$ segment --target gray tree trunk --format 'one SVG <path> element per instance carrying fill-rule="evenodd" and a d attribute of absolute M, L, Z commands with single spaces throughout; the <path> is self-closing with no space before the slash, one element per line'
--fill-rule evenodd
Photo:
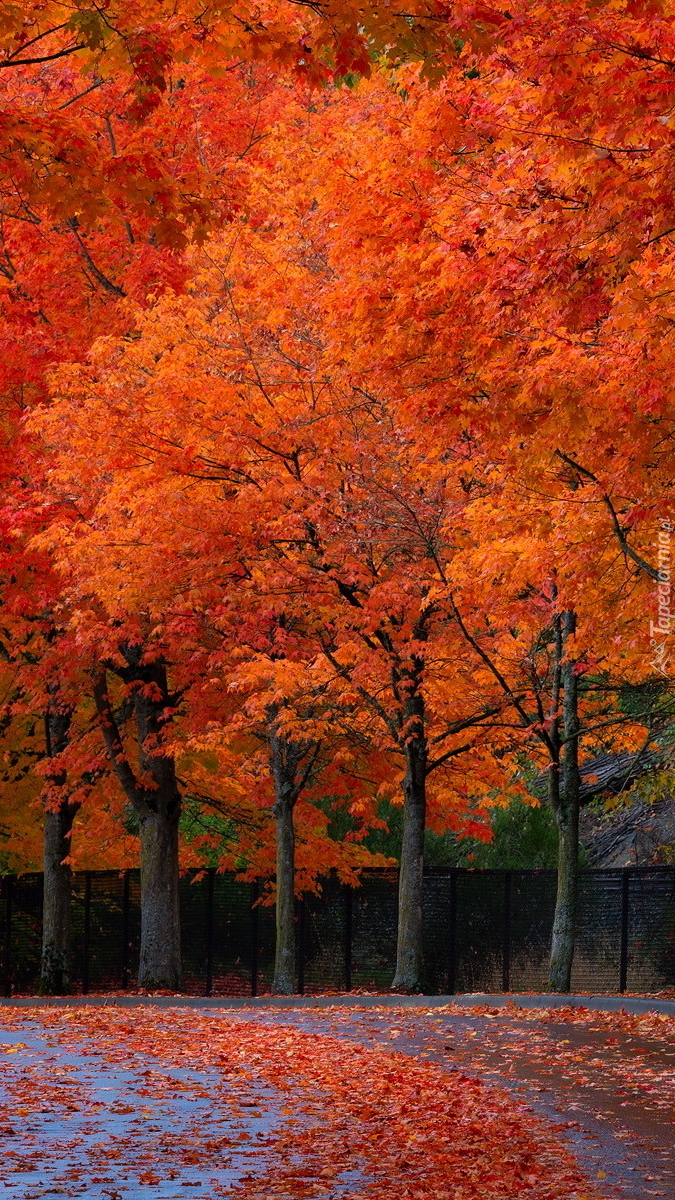
<path fill-rule="evenodd" d="M 562 756 L 557 804 L 554 808 L 558 831 L 558 876 L 549 973 L 549 987 L 552 992 L 569 993 L 575 941 L 578 887 L 580 781 L 578 762 L 579 744 L 578 679 L 574 662 L 563 662 L 561 670 L 563 722 Z M 567 610 L 562 617 L 563 653 L 576 627 L 575 613 Z"/>
<path fill-rule="evenodd" d="M 276 848 L 276 938 L 274 974 L 272 991 L 277 994 L 289 995 L 295 993 L 296 961 L 295 901 L 295 847 L 294 814 L 296 802 L 315 771 L 321 744 L 320 740 L 292 741 L 279 731 L 277 706 L 273 705 L 269 707 L 267 731 L 270 767 L 274 785 L 275 801 L 274 805 Z"/>
<path fill-rule="evenodd" d="M 142 645 L 125 645 L 120 648 L 128 667 L 114 669 L 131 689 L 136 725 L 140 778 L 135 773 L 128 760 L 108 695 L 106 671 L 102 669 L 95 683 L 94 694 L 110 761 L 127 796 L 139 819 L 141 850 L 141 939 L 138 984 L 143 989 L 179 991 L 182 985 L 179 894 L 178 830 L 181 811 L 181 799 L 173 756 L 162 752 L 162 738 L 167 721 L 166 710 L 174 707 L 175 698 L 169 694 L 166 666 L 161 659 L 145 660 Z"/>
<path fill-rule="evenodd" d="M 426 814 L 426 791 L 427 757 L 424 733 L 424 710 L 422 697 L 414 696 L 407 704 L 407 727 L 413 729 L 405 744 L 406 770 L 403 786 L 404 796 L 404 816 L 399 878 L 397 951 L 396 970 L 392 987 L 406 991 L 418 991 L 422 989 L 424 972 L 422 899 L 424 842 Z"/>
<path fill-rule="evenodd" d="M 276 846 L 276 936 L 274 974 L 272 990 L 275 994 L 290 995 L 296 991 L 295 874 L 295 850 L 294 809 L 298 798 L 309 779 L 318 754 L 318 742 L 293 742 L 278 731 L 278 708 L 270 706 L 267 731 L 270 767 L 274 785 L 275 802 L 274 807 Z"/>
<path fill-rule="evenodd" d="M 181 938 L 179 901 L 178 820 L 180 809 L 172 808 L 169 812 L 163 804 L 155 811 L 150 811 L 140 818 L 141 868 L 141 938 L 138 982 L 140 987 L 151 991 L 165 989 L 176 991 L 181 988 Z"/>
<path fill-rule="evenodd" d="M 46 807 L 44 815 L 43 842 L 44 893 L 43 902 L 43 931 L 39 990 L 41 994 L 64 995 L 71 990 L 71 937 L 70 920 L 72 875 L 70 867 L 65 861 L 71 851 L 70 836 L 79 805 L 71 803 L 65 794 L 58 808 Z M 51 700 L 45 715 L 46 752 L 49 758 L 62 752 L 67 744 L 72 712 L 70 707 L 60 711 Z M 46 776 L 50 787 L 65 788 L 67 781 L 64 772 L 57 772 Z"/>
<path fill-rule="evenodd" d="M 295 993 L 296 955 L 295 912 L 295 863 L 294 804 L 288 797 L 282 797 L 275 802 L 276 860 L 276 939 L 274 973 L 272 991 L 276 994 L 288 995 Z"/>
<path fill-rule="evenodd" d="M 70 932 L 71 882 L 71 868 L 64 861 L 70 852 L 70 835 L 76 810 L 66 802 L 56 811 L 46 811 L 44 819 L 43 848 L 44 883 L 43 912 L 43 931 L 40 984 L 39 988 L 40 994 L 65 995 L 71 990 L 71 941 Z"/>
<path fill-rule="evenodd" d="M 181 812 L 181 797 L 176 777 L 174 757 L 159 752 L 165 720 L 164 710 L 171 705 L 165 664 L 159 660 L 140 667 L 131 651 L 126 651 L 125 656 L 145 688 L 154 688 L 154 699 L 139 688 L 134 697 L 140 770 L 155 782 L 154 790 L 145 792 L 139 810 L 141 853 L 141 939 L 138 981 L 140 987 L 150 990 L 165 989 L 177 991 L 182 987 L 181 941 L 179 893 L 178 829 Z"/>

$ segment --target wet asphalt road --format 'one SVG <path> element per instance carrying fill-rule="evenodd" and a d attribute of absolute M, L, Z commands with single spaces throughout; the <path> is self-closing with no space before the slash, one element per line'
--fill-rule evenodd
<path fill-rule="evenodd" d="M 278 1009 L 236 1014 L 238 1018 L 284 1024 L 424 1059 L 448 1070 L 476 1074 L 488 1082 L 504 1087 L 554 1127 L 555 1132 L 577 1159 L 598 1191 L 612 1200 L 675 1200 L 675 1150 L 673 1144 L 675 1114 L 655 1088 L 643 1095 L 634 1088 L 622 1090 L 617 1080 L 626 1061 L 633 1064 L 636 1079 L 645 1063 L 656 1079 L 661 1072 L 675 1074 L 675 1048 L 620 1033 L 614 1034 L 570 1024 L 521 1020 L 512 1015 L 491 1018 L 458 1012 L 403 1013 L 390 1010 Z M 580 1078 L 568 1070 L 570 1057 L 580 1060 Z M 560 1061 L 563 1043 L 567 1062 Z"/>

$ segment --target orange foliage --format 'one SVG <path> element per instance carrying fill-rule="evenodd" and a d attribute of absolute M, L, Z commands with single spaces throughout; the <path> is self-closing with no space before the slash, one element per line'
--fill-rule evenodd
<path fill-rule="evenodd" d="M 673 424 L 671 355 L 673 24 L 667 3 L 516 5 L 507 15 L 476 5 L 423 5 L 417 21 L 336 0 L 325 7 L 210 5 L 201 26 L 187 1 L 132 18 L 115 8 L 117 34 L 105 33 L 98 10 L 79 9 L 67 28 L 42 37 L 57 4 L 32 8 L 20 37 L 11 13 L 2 28 L 3 66 L 31 35 L 55 54 L 79 37 L 86 47 L 63 55 L 64 66 L 16 65 L 1 81 L 23 124 L 5 134 L 18 171 L 4 227 L 4 390 L 12 439 L 21 406 L 42 394 L 45 365 L 67 362 L 51 375 L 52 403 L 33 418 L 18 457 L 27 464 L 7 523 L 30 542 L 41 581 L 40 609 L 56 603 L 64 653 L 87 667 L 141 629 L 168 660 L 180 695 L 170 749 L 189 763 L 193 789 L 230 789 L 231 803 L 258 811 L 270 803 L 259 734 L 270 706 L 282 704 L 288 736 L 322 738 L 332 751 L 316 790 L 344 796 L 362 830 L 376 819 L 378 796 L 396 793 L 411 735 L 411 697 L 421 699 L 432 772 L 429 819 L 436 828 L 481 829 L 485 807 L 519 763 L 522 746 L 544 745 L 551 709 L 550 631 L 564 608 L 578 614 L 572 653 L 581 677 L 604 681 L 581 696 L 586 745 L 635 748 L 649 737 L 649 720 L 620 724 L 617 688 L 656 679 L 648 632 L 654 609 L 656 520 L 668 518 Z M 307 88 L 352 73 L 364 76 L 357 89 Z M 84 70 L 108 80 L 76 102 Z M 268 846 L 256 821 L 249 852 L 266 860 Z M 308 797 L 307 830 L 322 825 Z M 209 753 L 222 764 L 206 781 Z M 307 861 L 320 852 L 307 832 Z"/>

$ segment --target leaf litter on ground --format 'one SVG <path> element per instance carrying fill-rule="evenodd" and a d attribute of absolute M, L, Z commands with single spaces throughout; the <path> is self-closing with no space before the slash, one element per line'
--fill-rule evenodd
<path fill-rule="evenodd" d="M 449 1074 L 430 1062 L 408 1060 L 393 1051 L 345 1042 L 336 1037 L 228 1015 L 147 1007 L 132 1013 L 102 1008 L 3 1009 L 0 1015 L 1 1092 L 6 1194 L 30 1200 L 59 1194 L 111 1200 L 168 1199 L 179 1195 L 246 1196 L 248 1200 L 391 1200 L 526 1200 L 595 1200 L 598 1194 L 548 1125 L 505 1091 L 459 1071 Z"/>

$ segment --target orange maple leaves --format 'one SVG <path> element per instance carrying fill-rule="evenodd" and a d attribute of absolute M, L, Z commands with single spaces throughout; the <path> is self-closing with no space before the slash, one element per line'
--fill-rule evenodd
<path fill-rule="evenodd" d="M 55 504 L 40 542 L 62 570 L 74 644 L 112 653 L 120 622 L 145 627 L 171 658 L 192 705 L 180 733 L 200 755 L 228 727 L 221 753 L 228 766 L 270 701 L 321 693 L 344 720 L 339 771 L 355 780 L 363 765 L 345 743 L 365 736 L 375 765 L 362 801 L 373 816 L 378 788 L 393 791 L 391 715 L 403 713 L 413 658 L 422 666 L 429 733 L 458 754 L 435 793 L 439 822 L 453 823 L 501 786 L 521 742 L 547 726 L 536 685 L 548 672 L 551 622 L 566 604 L 577 610 L 575 649 L 582 673 L 641 683 L 651 674 L 643 636 L 651 584 L 635 557 L 650 560 L 653 519 L 665 514 L 673 423 L 670 350 L 672 34 L 667 6 L 631 4 L 590 12 L 585 4 L 519 5 L 506 16 L 481 6 L 423 7 L 417 20 L 337 2 L 321 10 L 297 5 L 286 29 L 277 9 L 212 5 L 200 23 L 191 3 L 135 13 L 79 9 L 64 31 L 43 36 L 50 53 L 83 38 L 84 49 L 67 53 L 57 83 L 28 63 L 4 72 L 26 110 L 7 143 L 18 164 L 10 215 L 56 222 L 46 248 L 38 221 L 5 227 L 8 388 L 42 387 L 44 359 L 81 358 L 102 331 L 87 368 L 64 368 L 53 385 L 56 404 L 33 423 L 44 442 L 40 504 Z M 313 92 L 244 59 L 288 67 L 314 83 L 351 71 L 372 77 L 353 92 Z M 56 5 L 31 12 L 22 33 L 7 24 L 4 62 L 31 36 L 41 40 Z M 471 770 L 462 770 L 458 725 L 480 711 L 491 714 L 470 736 Z M 485 656 L 495 661 L 513 696 L 527 694 L 531 723 L 517 718 Z M 77 101 L 82 65 L 116 77 Z M 207 248 L 184 250 L 209 230 Z M 633 726 L 622 739 L 632 745 L 644 727 Z M 589 722 L 602 705 L 586 698 Z M 398 750 L 411 731 L 401 718 Z"/>

